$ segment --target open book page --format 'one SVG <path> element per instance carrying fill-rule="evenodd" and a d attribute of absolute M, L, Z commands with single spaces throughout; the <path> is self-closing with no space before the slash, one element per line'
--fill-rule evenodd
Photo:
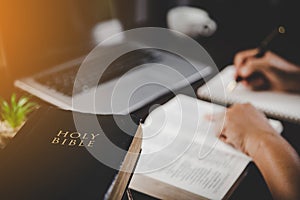
<path fill-rule="evenodd" d="M 206 102 L 190 97 L 182 95 L 178 95 L 162 106 L 159 107 L 150 113 L 143 126 L 143 133 L 142 154 L 140 158 L 134 175 L 130 185 L 131 188 L 160 198 L 185 199 L 193 199 L 198 196 L 204 197 L 210 199 L 222 199 L 236 181 L 251 160 L 251 158 L 234 149 L 230 146 L 222 142 L 217 138 L 218 132 L 217 127 L 221 126 L 223 121 L 214 122 L 207 119 L 207 115 L 219 113 L 225 110 L 222 106 Z M 176 188 L 195 194 L 190 197 L 186 196 L 182 196 L 177 192 L 176 194 Z M 162 183 L 169 185 L 174 186 L 173 191 L 163 192 L 157 190 L 163 190 Z M 280 131 L 281 125 L 278 121 L 272 121 L 276 129 Z M 147 184 L 147 180 L 153 180 L 158 184 Z M 154 189 L 148 187 L 156 187 L 161 186 Z M 144 183 L 147 187 L 143 187 Z"/>
<path fill-rule="evenodd" d="M 221 151 L 215 148 L 206 156 L 202 158 L 198 158 L 199 148 L 195 145 L 187 152 L 182 156 L 180 157 L 170 165 L 166 167 L 150 173 L 145 173 L 144 175 L 153 179 L 176 187 L 209 199 L 222 199 L 239 177 L 249 162 L 250 158 L 236 154 Z M 164 152 L 161 156 L 157 156 L 147 162 L 139 163 L 137 167 L 142 167 L 145 165 L 151 165 L 151 162 L 158 162 L 162 160 L 167 156 L 171 155 Z M 172 197 L 172 199 L 176 199 L 176 196 Z M 178 199 L 183 199 L 183 197 L 178 197 Z M 132 182 L 134 182 L 134 178 L 133 176 Z M 172 194 L 172 190 L 168 192 Z M 184 199 L 188 199 L 185 196 Z M 160 196 L 159 198 L 164 198 Z"/>
<path fill-rule="evenodd" d="M 236 88 L 232 91 L 227 89 L 228 85 L 231 84 L 234 79 L 235 68 L 232 66 L 228 66 L 216 76 L 212 79 L 206 84 L 199 88 L 197 92 L 199 97 L 221 103 L 226 104 L 240 103 L 244 103 L 249 102 L 259 109 L 263 111 L 270 116 L 283 119 L 300 122 L 300 106 L 298 105 L 300 101 L 300 95 L 296 94 L 287 93 L 270 91 L 252 91 L 241 84 L 238 84 Z"/>

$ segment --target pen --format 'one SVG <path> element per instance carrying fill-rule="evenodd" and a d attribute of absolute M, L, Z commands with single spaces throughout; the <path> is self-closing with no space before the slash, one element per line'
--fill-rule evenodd
<path fill-rule="evenodd" d="M 266 51 L 268 51 L 268 48 L 271 41 L 277 36 L 286 32 L 285 27 L 281 26 L 279 26 L 279 27 L 273 30 L 260 44 L 258 48 L 258 52 L 255 56 L 255 58 L 259 58 L 263 57 Z M 227 88 L 229 91 L 233 91 L 237 85 L 237 83 L 243 80 L 245 80 L 248 82 L 250 82 L 259 78 L 265 79 L 263 78 L 265 78 L 263 74 L 259 72 L 254 72 L 253 74 L 248 77 L 245 78 L 240 76 L 237 76 L 236 79 L 228 84 Z"/>

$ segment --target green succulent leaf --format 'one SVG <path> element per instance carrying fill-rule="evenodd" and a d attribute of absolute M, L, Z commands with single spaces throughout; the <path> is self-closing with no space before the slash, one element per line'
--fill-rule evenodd
<path fill-rule="evenodd" d="M 29 100 L 29 98 L 25 97 L 21 97 L 18 102 L 17 106 L 20 107 L 21 107 L 26 104 Z"/>
<path fill-rule="evenodd" d="M 12 128 L 16 128 L 20 126 L 26 119 L 27 115 L 34 110 L 37 106 L 37 104 L 33 102 L 30 102 L 30 98 L 25 96 L 20 97 L 18 101 L 17 98 L 16 94 L 12 94 L 10 101 L 10 106 L 8 102 L 2 99 L 0 99 L 0 103 L 1 115 L 2 119 L 6 121 Z"/>

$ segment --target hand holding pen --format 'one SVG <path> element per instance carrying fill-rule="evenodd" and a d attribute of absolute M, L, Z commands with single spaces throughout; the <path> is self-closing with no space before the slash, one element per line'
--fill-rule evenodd
<path fill-rule="evenodd" d="M 249 85 L 252 86 L 252 89 L 261 90 L 265 90 L 270 88 L 271 86 L 268 80 L 264 75 L 264 74 L 257 69 L 254 71 L 246 70 L 245 67 L 241 73 L 240 70 L 242 66 L 247 64 L 247 60 L 251 64 L 257 66 L 264 65 L 263 60 L 264 59 L 259 59 L 264 57 L 265 53 L 268 51 L 270 42 L 276 38 L 276 37 L 285 33 L 285 29 L 283 26 L 279 26 L 279 27 L 273 30 L 260 44 L 258 48 L 252 51 L 245 52 L 237 55 L 234 61 L 235 66 L 237 67 L 237 71 L 236 76 L 235 78 L 237 83 L 243 81 L 245 85 Z M 253 63 L 255 60 L 256 59 L 256 63 Z"/>
<path fill-rule="evenodd" d="M 259 49 L 253 49 L 249 50 L 243 51 L 237 54 L 234 61 L 234 64 L 236 68 L 235 81 L 233 81 L 237 84 L 241 82 L 243 84 L 247 87 L 248 87 L 254 90 L 266 90 L 270 88 L 270 84 L 267 78 L 263 72 L 267 65 L 267 59 L 264 57 L 260 57 L 256 56 L 259 54 Z M 267 55 L 270 53 L 266 54 Z"/>
<path fill-rule="evenodd" d="M 268 50 L 270 42 L 275 38 L 285 33 L 285 28 L 281 26 L 273 31 L 261 42 L 260 46 L 256 49 L 248 50 L 241 52 L 236 55 L 234 60 L 234 64 L 237 70 L 234 87 L 231 83 L 231 90 L 233 90 L 237 83 L 241 82 L 248 87 L 255 90 L 264 90 L 268 89 L 277 90 L 285 90 L 282 81 L 285 81 L 286 77 L 285 76 L 291 71 L 297 71 L 299 68 L 293 64 L 287 61 L 275 54 L 269 51 Z"/>

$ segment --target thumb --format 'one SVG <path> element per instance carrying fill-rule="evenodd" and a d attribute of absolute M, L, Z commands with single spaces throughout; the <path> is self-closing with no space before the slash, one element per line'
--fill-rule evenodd
<path fill-rule="evenodd" d="M 266 70 L 269 65 L 265 58 L 254 58 L 253 59 L 249 59 L 245 64 L 244 66 L 240 68 L 238 72 L 241 77 L 246 78 L 253 74 L 255 72 L 262 72 L 262 74 L 264 70 Z"/>

